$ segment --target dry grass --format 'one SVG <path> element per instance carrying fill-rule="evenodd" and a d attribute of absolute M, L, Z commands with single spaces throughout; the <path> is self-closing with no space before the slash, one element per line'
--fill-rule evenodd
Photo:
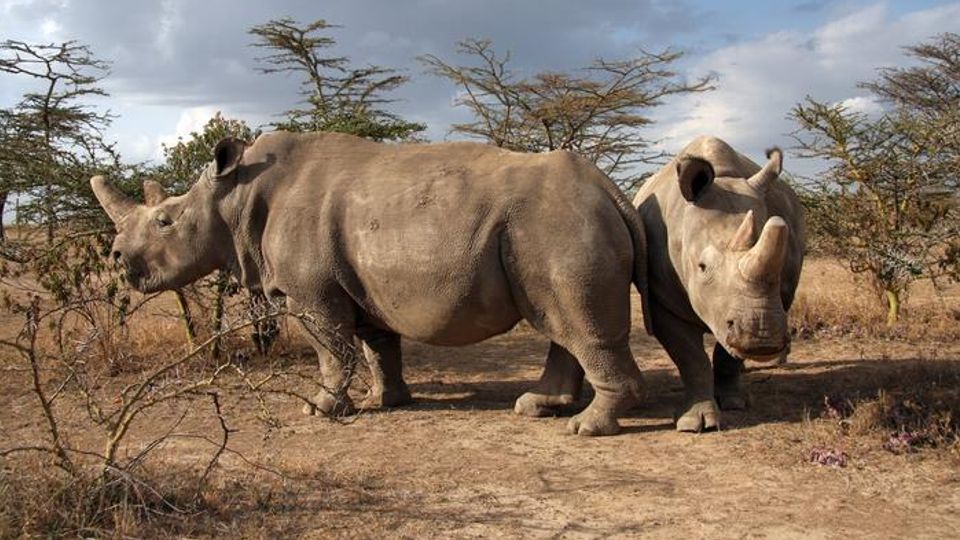
<path fill-rule="evenodd" d="M 960 284 L 944 284 L 939 288 L 929 281 L 916 282 L 908 292 L 902 310 L 902 321 L 892 328 L 886 327 L 886 306 L 863 276 L 853 275 L 842 263 L 832 259 L 813 258 L 806 260 L 795 300 L 790 312 L 790 324 L 796 337 L 801 339 L 828 336 L 897 338 L 912 340 L 960 340 Z"/>
<path fill-rule="evenodd" d="M 176 538 L 191 537 L 270 538 L 288 535 L 315 512 L 333 507 L 375 503 L 361 477 L 335 478 L 321 473 L 282 475 L 278 473 L 245 469 L 220 471 L 198 493 L 197 486 L 203 471 L 174 462 L 158 463 L 138 471 L 135 477 L 130 475 L 102 480 L 98 478 L 72 478 L 53 469 L 42 461 L 24 459 L 0 472 L 0 538 L 66 538 Z"/>
<path fill-rule="evenodd" d="M 901 455 L 914 454 L 928 449 L 936 450 L 960 463 L 960 364 L 919 359 L 898 368 L 872 374 L 870 380 L 859 381 L 859 390 L 828 388 L 818 411 L 810 411 L 797 436 L 810 448 L 809 461 L 822 465 L 843 467 L 855 459 L 862 459 L 881 451 Z"/>

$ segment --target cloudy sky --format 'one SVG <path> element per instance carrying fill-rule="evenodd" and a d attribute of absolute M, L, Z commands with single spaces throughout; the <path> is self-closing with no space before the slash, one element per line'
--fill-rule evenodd
<path fill-rule="evenodd" d="M 348 56 L 356 65 L 373 64 L 403 69 L 413 81 L 396 93 L 393 110 L 408 119 L 427 123 L 430 140 L 446 140 L 448 125 L 465 117 L 452 104 L 456 89 L 446 82 L 424 73 L 415 57 L 430 53 L 453 61 L 456 42 L 468 37 L 491 38 L 499 51 L 511 50 L 514 69 L 522 74 L 584 66 L 597 57 L 624 59 L 639 51 L 676 47 L 687 53 L 677 67 L 686 78 L 712 72 L 718 76 L 718 91 L 675 98 L 655 112 L 656 122 L 646 134 L 672 152 L 698 134 L 716 134 L 759 161 L 765 148 L 775 144 L 790 148 L 788 110 L 807 95 L 870 112 L 878 108 L 855 83 L 873 78 L 877 67 L 907 64 L 901 48 L 945 31 L 960 31 L 960 2 L 921 0 L 895 2 L 794 0 L 788 2 L 680 0 L 273 0 L 269 2 L 234 0 L 142 0 L 0 0 L 0 38 L 40 43 L 76 40 L 90 45 L 98 57 L 113 62 L 104 86 L 111 95 L 104 103 L 117 116 L 110 133 L 127 160 L 157 159 L 161 145 L 200 127 L 216 110 L 259 126 L 297 102 L 297 79 L 254 72 L 258 51 L 250 46 L 249 27 L 285 15 L 305 22 L 320 18 L 343 27 L 331 32 L 339 43 L 332 53 Z M 24 89 L 22 82 L 0 73 L 0 106 L 12 106 Z M 809 174 L 812 165 L 790 160 L 788 169 Z"/>

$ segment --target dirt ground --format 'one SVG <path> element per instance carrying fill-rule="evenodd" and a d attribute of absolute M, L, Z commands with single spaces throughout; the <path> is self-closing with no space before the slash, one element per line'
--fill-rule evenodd
<path fill-rule="evenodd" d="M 225 455 L 220 476 L 249 490 L 251 481 L 283 486 L 279 492 L 263 486 L 262 505 L 217 525 L 218 534 L 234 537 L 505 538 L 956 538 L 960 527 L 960 462 L 955 454 L 931 451 L 898 456 L 881 449 L 882 438 L 838 442 L 851 458 L 846 467 L 826 467 L 809 462 L 810 451 L 818 443 L 816 423 L 825 394 L 872 395 L 881 387 L 896 385 L 901 373 L 919 369 L 955 377 L 960 373 L 960 343 L 927 341 L 910 343 L 875 339 L 832 338 L 795 341 L 789 363 L 779 366 L 751 365 L 745 381 L 753 402 L 750 410 L 724 413 L 722 431 L 695 435 L 675 432 L 672 412 L 683 395 L 676 369 L 653 338 L 645 335 L 637 318 L 631 346 L 646 380 L 647 399 L 624 419 L 622 435 L 594 439 L 567 435 L 565 418 L 530 419 L 514 415 L 512 402 L 538 378 L 548 343 L 523 324 L 507 335 L 466 348 L 440 348 L 405 342 L 405 374 L 417 403 L 400 409 L 365 411 L 348 426 L 301 414 L 294 400 L 275 398 L 269 404 L 282 426 L 268 429 L 257 418 L 257 402 L 228 395 L 224 414 L 233 429 L 231 446 L 244 456 Z M 38 429 L 28 413 L 34 405 L 27 387 L 2 384 L 0 446 Z M 163 456 L 181 465 L 198 465 L 212 453 L 208 444 L 196 438 L 178 437 L 165 445 Z M 177 431 L 186 434 L 216 434 L 216 420 L 199 403 Z M 133 437 L 148 442 L 149 434 L 176 422 L 183 408 L 160 408 Z M 289 478 L 281 480 L 263 469 L 278 470 Z"/>

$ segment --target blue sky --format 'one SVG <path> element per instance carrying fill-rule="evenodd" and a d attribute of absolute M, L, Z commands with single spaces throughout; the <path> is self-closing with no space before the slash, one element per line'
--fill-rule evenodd
<path fill-rule="evenodd" d="M 74 39 L 91 45 L 98 56 L 112 62 L 112 74 L 103 84 L 112 96 L 105 102 L 118 117 L 109 133 L 128 160 L 156 159 L 162 142 L 172 142 L 202 125 L 217 110 L 257 125 L 296 103 L 297 80 L 254 73 L 256 52 L 245 30 L 271 18 L 291 16 L 302 21 L 324 18 L 344 27 L 332 33 L 339 43 L 333 53 L 347 55 L 357 64 L 371 63 L 403 69 L 414 81 L 397 92 L 394 110 L 407 118 L 428 123 L 428 138 L 444 140 L 450 123 L 466 118 L 452 104 L 456 89 L 444 81 L 426 74 L 414 58 L 428 52 L 453 61 L 456 41 L 469 37 L 491 38 L 498 50 L 510 50 L 519 73 L 580 67 L 597 57 L 626 58 L 641 48 L 653 51 L 675 46 L 688 53 L 677 68 L 686 77 L 714 72 L 719 78 L 717 91 L 672 99 L 654 113 L 657 121 L 645 134 L 667 151 L 676 151 L 697 134 L 712 134 L 727 140 L 744 153 L 759 161 L 765 148 L 775 144 L 790 148 L 792 124 L 785 118 L 790 108 L 807 95 L 870 112 L 879 108 L 855 83 L 872 78 L 878 67 L 906 64 L 901 48 L 944 31 L 960 31 L 960 2 L 913 1 L 907 2 L 840 1 L 728 2 L 638 0 L 490 0 L 469 2 L 449 0 L 276 0 L 269 2 L 240 1 L 0 0 L 0 38 L 44 42 Z M 0 106 L 10 106 L 24 89 L 23 83 L 0 73 Z M 808 175 L 817 164 L 798 162 L 788 154 L 787 168 Z"/>

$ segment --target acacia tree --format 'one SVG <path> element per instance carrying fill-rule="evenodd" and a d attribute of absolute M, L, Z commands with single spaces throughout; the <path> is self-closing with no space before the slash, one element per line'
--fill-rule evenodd
<path fill-rule="evenodd" d="M 653 123 L 649 111 L 671 95 L 712 90 L 713 76 L 707 76 L 691 82 L 680 79 L 670 66 L 683 55 L 679 51 L 668 50 L 658 53 L 643 52 L 635 58 L 613 61 L 598 59 L 587 67 L 573 73 L 543 72 L 524 79 L 509 68 L 510 54 L 498 55 L 489 40 L 471 39 L 458 43 L 458 53 L 472 58 L 472 65 L 452 65 L 434 55 L 426 55 L 419 58 L 429 72 L 453 82 L 462 90 L 456 102 L 470 111 L 474 118 L 471 122 L 455 124 L 450 131 L 484 140 L 495 145 L 517 151 L 538 152 L 562 149 L 575 151 L 591 160 L 622 185 L 632 185 L 640 178 L 633 169 L 635 165 L 660 161 L 665 155 L 651 150 L 651 141 L 642 136 L 641 129 Z"/>
<path fill-rule="evenodd" d="M 25 176 L 20 170 L 23 164 L 18 158 L 22 153 L 23 141 L 17 132 L 15 112 L 3 108 L 0 112 L 0 244 L 6 240 L 6 232 L 4 223 L 2 219 L 6 212 L 6 205 L 10 194 L 23 190 L 23 181 Z"/>
<path fill-rule="evenodd" d="M 881 68 L 878 80 L 861 85 L 899 109 L 908 111 L 910 115 L 927 126 L 930 151 L 937 161 L 944 185 L 937 190 L 943 193 L 953 193 L 952 202 L 958 204 L 960 185 L 960 33 L 944 33 L 927 42 L 906 48 L 908 53 L 919 65 L 903 68 Z M 939 267 L 955 280 L 960 282 L 960 235 L 955 235 L 948 241 Z"/>
<path fill-rule="evenodd" d="M 796 106 L 790 114 L 800 127 L 795 134 L 800 156 L 826 160 L 830 167 L 807 187 L 808 217 L 812 233 L 821 239 L 821 247 L 847 262 L 853 272 L 868 274 L 887 304 L 887 324 L 892 326 L 899 320 L 903 296 L 912 282 L 918 279 L 956 275 L 960 248 L 960 206 L 958 196 L 958 176 L 960 169 L 957 108 L 960 103 L 960 48 L 956 34 L 946 34 L 937 41 L 908 48 L 908 53 L 922 61 L 914 68 L 883 70 L 879 80 L 861 85 L 885 100 L 888 108 L 877 118 L 854 112 L 839 104 L 822 103 L 810 98 Z"/>
<path fill-rule="evenodd" d="M 107 94 L 97 85 L 108 72 L 106 63 L 96 58 L 87 46 L 71 41 L 58 44 L 38 45 L 12 40 L 0 42 L 0 72 L 29 79 L 39 85 L 36 89 L 25 93 L 19 103 L 0 117 L 3 122 L 4 171 L 0 193 L 4 199 L 13 192 L 26 195 L 18 217 L 45 226 L 48 243 L 52 242 L 57 226 L 77 218 L 94 219 L 101 215 L 89 190 L 87 180 L 93 170 L 121 169 L 119 159 L 112 146 L 104 141 L 103 131 L 110 123 L 111 115 L 97 111 L 89 105 L 89 99 Z"/>
<path fill-rule="evenodd" d="M 262 66 L 257 69 L 264 74 L 293 73 L 303 77 L 301 84 L 304 107 L 285 112 L 285 119 L 275 124 L 276 128 L 291 131 L 328 131 L 348 133 L 379 141 L 412 139 L 427 128 L 424 124 L 406 121 L 382 108 L 395 100 L 384 96 L 410 80 L 393 69 L 372 65 L 360 68 L 352 67 L 348 58 L 341 56 L 325 56 L 325 51 L 335 46 L 336 40 L 323 32 L 340 27 L 329 24 L 322 18 L 304 26 L 291 18 L 282 18 L 252 27 L 248 32 L 256 38 L 253 46 L 267 50 L 271 53 L 258 59 Z"/>

